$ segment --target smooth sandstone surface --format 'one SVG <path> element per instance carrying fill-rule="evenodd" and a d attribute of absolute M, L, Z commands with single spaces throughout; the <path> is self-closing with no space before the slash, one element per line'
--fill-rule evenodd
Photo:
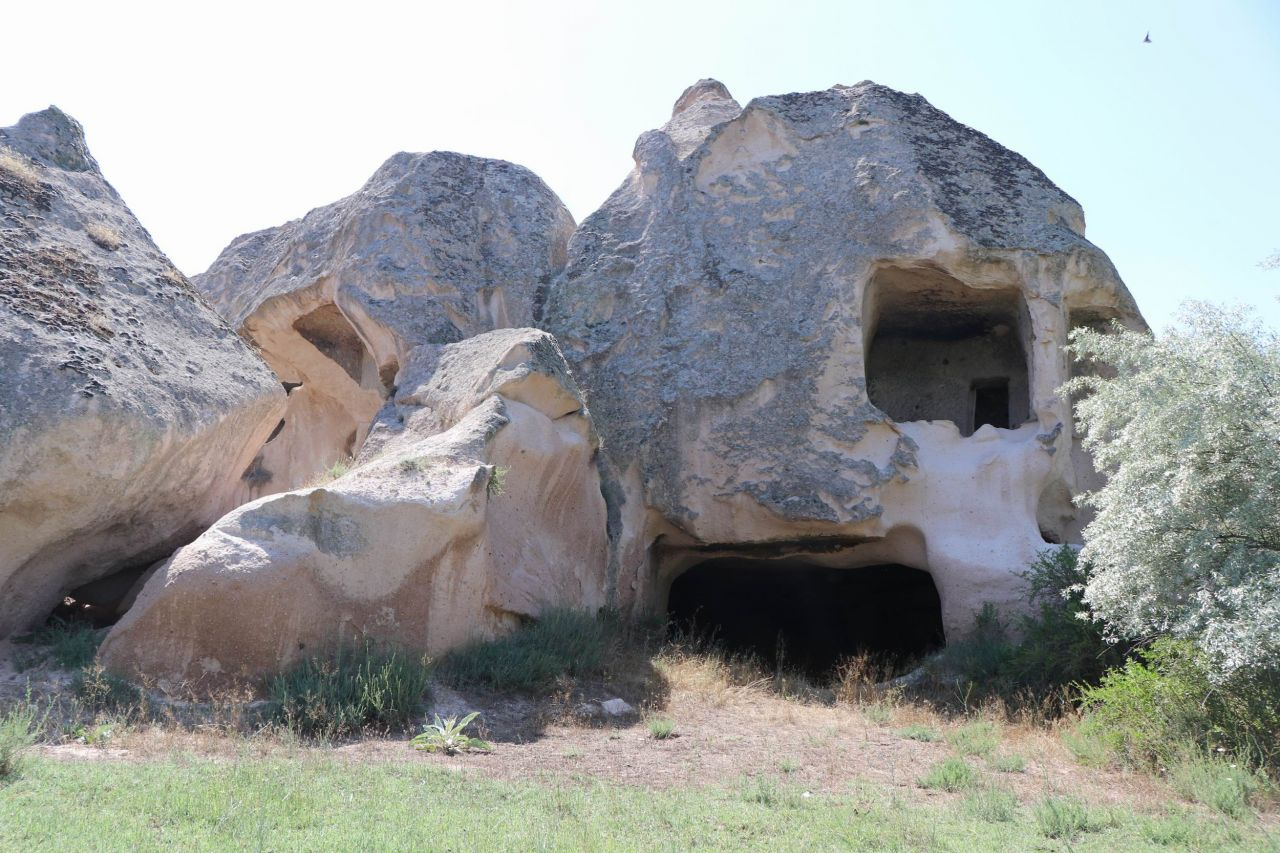
<path fill-rule="evenodd" d="M 741 108 L 718 81 L 705 80 L 685 91 L 666 126 L 639 137 L 633 172 L 601 209 L 583 221 L 570 242 L 568 267 L 552 284 L 542 325 L 556 335 L 587 395 L 604 442 L 611 539 L 610 590 L 624 606 L 659 607 L 673 578 L 710 554 L 758 557 L 804 554 L 836 567 L 894 563 L 929 570 L 940 592 L 947 634 L 965 629 L 983 601 L 1014 608 L 1022 595 L 1017 574 L 1049 542 L 1070 539 L 1080 520 L 1069 499 L 1080 487 L 1068 402 L 1055 392 L 1069 372 L 1063 346 L 1071 326 L 1113 319 L 1141 326 L 1136 306 L 1106 256 L 1085 238 L 1080 206 L 1025 159 L 933 108 L 926 100 L 871 83 L 758 99 Z"/>
<path fill-rule="evenodd" d="M 42 620 L 69 590 L 122 569 L 155 561 L 192 539 L 234 504 L 242 473 L 281 416 L 286 397 L 269 368 L 206 303 L 162 253 L 103 176 L 88 149 L 80 125 L 54 107 L 0 130 L 0 638 Z"/>
<path fill-rule="evenodd" d="M 106 667 L 127 677 L 145 673 L 168 687 L 214 688 L 234 679 L 266 677 L 305 655 L 330 653 L 337 644 L 367 637 L 392 641 L 411 650 L 436 654 L 469 639 L 491 636 L 553 604 L 591 609 L 605 605 L 604 570 L 607 560 L 606 511 L 595 463 L 597 442 L 584 402 L 551 336 L 535 329 L 493 331 L 455 344 L 420 346 L 408 355 L 399 393 L 380 413 L 371 438 L 352 470 L 331 483 L 260 498 L 229 513 L 193 543 L 179 550 L 145 587 L 136 603 L 108 636 L 100 652 Z"/>

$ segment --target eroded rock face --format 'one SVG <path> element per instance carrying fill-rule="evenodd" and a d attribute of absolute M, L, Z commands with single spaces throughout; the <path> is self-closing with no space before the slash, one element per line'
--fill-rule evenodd
<path fill-rule="evenodd" d="M 414 345 L 451 343 L 492 329 L 536 325 L 549 280 L 564 267 L 567 241 L 575 223 L 557 197 L 530 171 L 501 161 L 440 152 L 394 155 L 357 193 L 285 225 L 237 238 L 195 283 L 229 322 L 256 345 L 290 391 L 284 424 L 246 474 L 245 499 L 296 487 L 335 462 L 358 454 L 373 418 L 395 386 L 397 372 Z"/>
<path fill-rule="evenodd" d="M 871 83 L 754 100 L 743 110 L 716 81 L 702 81 L 683 94 L 668 125 L 639 137 L 632 176 L 574 233 L 567 270 L 553 283 L 543 326 L 555 333 L 589 397 L 608 459 L 612 542 L 610 582 L 621 604 L 659 606 L 673 577 L 713 553 L 755 556 L 819 554 L 826 565 L 900 564 L 929 571 L 939 590 L 947 633 L 964 629 L 983 601 L 1014 607 L 1020 596 L 1018 573 L 1049 541 L 1067 539 L 1077 521 L 1069 496 L 1079 488 L 1069 407 L 1055 390 L 1068 375 L 1063 345 L 1071 325 L 1109 317 L 1140 326 L 1137 308 L 1106 256 L 1086 239 L 1081 207 L 1023 158 L 938 111 L 922 99 Z"/>
<path fill-rule="evenodd" d="M 531 329 L 498 330 L 455 344 L 420 346 L 407 356 L 397 397 L 382 410 L 355 468 L 332 483 L 262 498 L 232 511 L 160 570 L 108 637 L 100 653 L 107 667 L 128 677 L 143 673 L 177 684 L 213 687 L 233 677 L 255 678 L 273 673 L 300 657 L 330 651 L 339 640 L 368 635 L 433 655 L 468 639 L 489 636 L 553 604 L 595 609 L 605 604 L 604 569 L 607 559 L 606 512 L 595 461 L 597 442 L 584 402 L 551 335 Z"/>
<path fill-rule="evenodd" d="M 144 566 L 191 539 L 233 505 L 241 474 L 284 411 L 284 394 L 271 371 L 209 306 L 159 250 L 103 176 L 89 152 L 79 124 L 54 107 L 0 130 L 0 637 L 44 618 L 67 591 L 131 565 Z"/>

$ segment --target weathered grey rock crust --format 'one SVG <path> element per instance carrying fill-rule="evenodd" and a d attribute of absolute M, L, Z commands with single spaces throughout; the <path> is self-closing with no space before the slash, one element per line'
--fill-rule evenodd
<path fill-rule="evenodd" d="M 549 280 L 563 268 L 573 220 L 554 193 L 529 170 L 502 161 L 438 152 L 393 155 L 357 193 L 287 224 L 237 238 L 195 283 L 232 325 L 253 342 L 291 390 L 285 424 L 248 473 L 245 499 L 296 487 L 336 461 L 358 454 L 372 419 L 395 385 L 396 372 L 414 345 L 452 343 L 492 329 L 536 325 Z"/>
<path fill-rule="evenodd" d="M 1062 346 L 1072 324 L 1110 318 L 1141 324 L 1135 305 L 1106 256 L 1086 239 L 1080 206 L 1026 160 L 913 96 L 868 82 L 826 91 L 759 98 L 741 109 L 719 82 L 703 80 L 682 95 L 668 124 L 638 138 L 631 177 L 572 236 L 568 268 L 552 285 L 543 326 L 556 335 L 586 392 L 609 459 L 613 582 L 620 604 L 659 605 L 672 578 L 710 551 L 759 555 L 820 552 L 829 565 L 899 563 L 930 571 L 940 591 L 948 632 L 963 627 L 983 600 L 1009 605 L 1019 597 L 1015 574 L 1051 539 L 1067 538 L 1075 521 L 1069 495 L 1078 487 L 1068 404 L 1054 391 L 1068 373 Z M 974 407 L 1001 409 L 1009 423 L 972 422 Z"/>
<path fill-rule="evenodd" d="M 204 301 L 157 247 L 103 176 L 89 152 L 79 124 L 54 107 L 0 130 L 0 638 L 45 616 L 68 590 L 126 566 L 153 561 L 194 536 L 231 506 L 241 474 L 283 412 L 285 395 L 269 369 Z"/>
<path fill-rule="evenodd" d="M 595 460 L 597 443 L 584 402 L 551 335 L 532 329 L 497 330 L 456 344 L 420 346 L 408 355 L 397 397 L 385 407 L 354 469 L 329 484 L 260 498 L 231 512 L 193 543 L 179 550 L 146 586 L 134 606 L 111 631 L 100 652 L 106 666 L 128 677 L 143 672 L 173 686 L 216 687 L 230 679 L 268 676 L 300 657 L 328 652 L 341 640 L 370 636 L 433 655 L 467 640 L 490 636 L 552 605 L 592 609 L 605 604 L 606 512 Z"/>

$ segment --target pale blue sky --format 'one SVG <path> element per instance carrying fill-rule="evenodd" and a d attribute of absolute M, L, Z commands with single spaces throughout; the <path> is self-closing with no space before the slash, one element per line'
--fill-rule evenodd
<path fill-rule="evenodd" d="M 871 80 L 915 93 L 1028 157 L 1085 207 L 1089 237 L 1110 254 L 1152 324 L 1161 328 L 1183 298 L 1255 304 L 1273 326 L 1280 326 L 1280 273 L 1256 266 L 1280 245 L 1280 2 L 811 2 L 455 3 L 277 3 L 232 1 L 191 9 L 177 3 L 48 3 L 7 10 L 0 125 L 54 102 L 81 120 L 104 171 L 166 252 L 186 273 L 200 272 L 237 234 L 282 222 L 353 191 L 393 152 L 447 149 L 513 160 L 539 173 L 581 220 L 624 179 L 636 135 L 663 122 L 683 88 L 702 76 L 718 77 L 738 99 Z"/>

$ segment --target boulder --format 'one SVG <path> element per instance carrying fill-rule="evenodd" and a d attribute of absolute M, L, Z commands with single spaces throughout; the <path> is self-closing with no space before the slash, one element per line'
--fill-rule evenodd
<path fill-rule="evenodd" d="M 80 125 L 54 107 L 0 130 L 0 638 L 42 619 L 70 590 L 117 571 L 144 567 L 194 537 L 233 505 L 245 469 L 283 414 L 286 396 L 269 368 L 208 305 L 163 254 L 103 176 L 88 149 Z"/>
<path fill-rule="evenodd" d="M 288 411 L 279 434 L 264 448 L 247 474 L 244 500 L 297 487 L 333 464 L 358 455 L 374 416 L 395 388 L 397 371 L 415 345 L 451 343 L 492 329 L 535 325 L 549 280 L 563 268 L 573 220 L 554 193 L 527 169 L 500 161 L 438 152 L 393 155 L 357 193 L 287 224 L 237 238 L 194 283 L 234 327 L 255 344 L 289 390 Z"/>
<path fill-rule="evenodd" d="M 1022 592 L 1017 572 L 1051 543 L 1071 540 L 1081 522 L 1070 501 L 1089 469 L 1074 439 L 1069 403 L 1056 390 L 1069 373 L 1063 345 L 1072 326 L 1116 320 L 1141 327 L 1138 310 L 1107 256 L 1085 238 L 1082 208 L 1027 160 L 931 106 L 925 99 L 868 82 L 824 91 L 758 98 L 742 109 L 721 84 L 704 79 L 681 95 L 669 123 L 638 138 L 630 178 L 572 235 L 567 268 L 551 285 L 543 326 L 555 334 L 585 391 L 604 441 L 611 534 L 610 590 L 622 606 L 660 609 L 675 578 L 709 557 L 810 558 L 828 568 L 898 565 L 927 571 L 937 588 L 947 635 L 965 629 L 983 601 L 1016 607 Z"/>
<path fill-rule="evenodd" d="M 371 437 L 351 470 L 330 483 L 260 498 L 229 513 L 160 569 L 103 644 L 101 655 L 106 667 L 129 678 L 144 673 L 170 684 L 210 689 L 233 679 L 266 677 L 304 656 L 329 653 L 341 642 L 367 636 L 432 655 L 469 640 L 492 636 L 551 605 L 597 609 L 605 603 L 606 511 L 595 460 L 597 440 L 582 397 L 551 335 L 531 329 L 496 330 L 455 344 L 418 346 L 405 359 L 399 391 L 378 415 Z"/>

